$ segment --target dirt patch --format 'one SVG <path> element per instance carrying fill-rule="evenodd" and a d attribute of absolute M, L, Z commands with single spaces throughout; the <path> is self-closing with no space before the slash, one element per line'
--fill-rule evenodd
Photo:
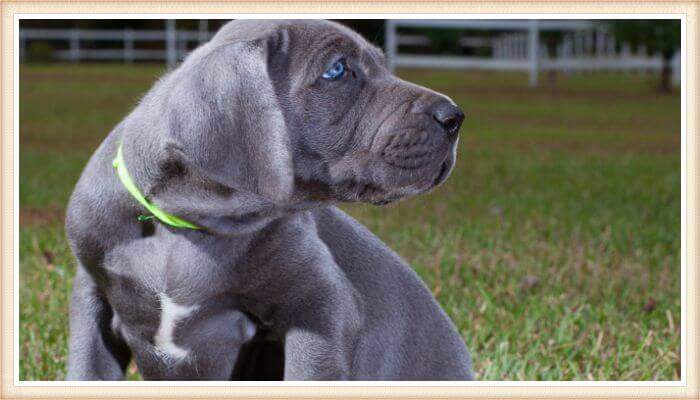
<path fill-rule="evenodd" d="M 52 208 L 45 209 L 41 208 L 27 207 L 25 206 L 20 208 L 19 222 L 20 226 L 43 227 L 59 224 L 62 224 L 64 220 L 64 213 L 62 209 Z"/>

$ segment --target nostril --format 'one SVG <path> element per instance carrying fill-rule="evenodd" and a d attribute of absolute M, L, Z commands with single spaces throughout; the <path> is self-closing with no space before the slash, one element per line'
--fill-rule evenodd
<path fill-rule="evenodd" d="M 456 106 L 450 102 L 446 101 L 440 101 L 433 106 L 432 111 L 432 118 L 449 134 L 456 134 L 458 131 L 464 118 L 463 112 Z"/>
<path fill-rule="evenodd" d="M 451 133 L 455 132 L 459 127 L 459 123 L 457 118 L 455 117 L 450 117 L 443 121 L 441 121 L 441 125 L 445 128 L 445 130 Z"/>
<path fill-rule="evenodd" d="M 433 118 L 439 125 L 443 127 L 446 131 L 451 132 L 455 130 L 457 123 L 456 119 L 451 117 L 443 119 L 439 119 L 438 117 L 434 116 L 433 117 Z"/>

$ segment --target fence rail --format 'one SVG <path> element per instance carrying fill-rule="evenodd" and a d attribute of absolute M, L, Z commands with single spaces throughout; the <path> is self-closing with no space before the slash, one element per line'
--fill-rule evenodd
<path fill-rule="evenodd" d="M 135 30 L 131 29 L 115 30 L 94 30 L 72 29 L 22 29 L 20 32 L 20 40 L 34 39 L 55 40 L 70 40 L 76 38 L 81 38 L 85 40 L 98 41 L 121 41 L 131 35 L 132 40 L 147 41 L 156 41 L 165 40 L 167 36 L 167 30 Z M 181 40 L 197 41 L 202 40 L 206 41 L 214 35 L 214 32 L 206 32 L 203 34 L 198 31 L 177 30 L 175 35 Z"/>
<path fill-rule="evenodd" d="M 657 55 L 648 55 L 645 48 L 638 48 L 635 53 L 626 43 L 617 50 L 615 38 L 600 25 L 588 20 L 387 20 L 385 31 L 385 44 L 390 68 L 403 67 L 455 69 L 475 69 L 529 72 L 530 86 L 537 86 L 540 71 L 557 71 L 570 72 L 604 70 L 631 71 L 657 71 L 663 69 L 663 59 Z M 430 43 L 427 37 L 413 33 L 399 33 L 399 28 L 438 28 L 488 31 L 501 33 L 491 37 L 473 36 L 463 36 L 458 44 L 465 48 L 486 48 L 491 50 L 491 57 L 473 56 L 418 55 L 399 53 L 400 47 L 425 46 Z M 563 38 L 556 46 L 554 56 L 550 55 L 547 46 L 541 42 L 540 33 L 550 31 L 563 32 Z M 679 84 L 681 63 L 680 52 L 676 52 L 671 64 L 673 81 Z"/>
<path fill-rule="evenodd" d="M 135 30 L 131 29 L 117 30 L 49 29 L 21 29 L 19 34 L 20 50 L 20 59 L 26 58 L 27 48 L 27 41 L 49 41 L 68 42 L 68 50 L 55 50 L 53 54 L 57 59 L 68 61 L 95 60 L 118 60 L 129 62 L 141 60 L 154 61 L 166 61 L 170 67 L 178 60 L 184 58 L 189 51 L 189 44 L 194 43 L 202 43 L 208 41 L 215 33 L 204 29 L 196 30 L 174 30 L 174 24 L 168 23 L 165 30 Z M 121 42 L 123 46 L 113 49 L 96 49 L 86 48 L 80 44 L 85 41 L 98 41 Z M 136 49 L 136 42 L 165 42 L 164 49 Z M 200 28 L 206 28 L 206 24 L 202 24 Z"/>
<path fill-rule="evenodd" d="M 481 57 L 468 57 L 433 55 L 397 55 L 394 61 L 395 66 L 402 67 L 448 69 L 475 69 L 509 71 L 529 71 L 531 66 L 530 60 L 524 59 L 504 59 Z M 656 71 L 662 69 L 662 60 L 658 58 L 647 58 L 629 57 L 627 58 L 595 58 L 587 59 L 579 58 L 557 59 L 544 59 L 539 62 L 538 69 L 544 71 L 554 70 L 559 71 L 585 71 L 602 70 L 635 71 Z"/>
<path fill-rule="evenodd" d="M 617 49 L 614 37 L 598 24 L 589 20 L 387 20 L 385 26 L 385 42 L 388 64 L 391 69 L 400 67 L 455 69 L 478 69 L 508 71 L 528 71 L 532 87 L 537 85 L 539 71 L 558 71 L 569 72 L 603 70 L 636 71 L 659 71 L 663 66 L 662 59 L 656 55 L 648 55 L 643 47 L 633 50 L 626 44 L 621 49 Z M 28 41 L 55 41 L 67 43 L 67 49 L 55 50 L 52 55 L 58 59 L 68 61 L 92 60 L 151 61 L 165 61 L 170 68 L 179 60 L 185 57 L 193 45 L 200 44 L 210 39 L 216 33 L 208 31 L 208 20 L 200 20 L 199 30 L 177 30 L 175 20 L 167 20 L 163 30 L 142 30 L 20 29 L 20 58 L 25 59 Z M 489 50 L 491 56 L 459 56 L 402 54 L 399 50 L 406 47 L 430 46 L 430 39 L 425 35 L 413 33 L 399 33 L 400 28 L 423 28 L 458 29 L 488 31 L 489 36 L 462 36 L 458 44 L 464 48 L 477 48 Z M 563 39 L 556 44 L 555 54 L 551 55 L 546 45 L 541 42 L 540 32 L 558 31 L 563 33 Z M 119 48 L 102 49 L 85 48 L 84 41 L 105 41 L 121 43 Z M 672 74 L 674 82 L 680 83 L 680 51 L 672 61 Z M 161 49 L 139 48 L 139 42 L 163 42 Z"/>

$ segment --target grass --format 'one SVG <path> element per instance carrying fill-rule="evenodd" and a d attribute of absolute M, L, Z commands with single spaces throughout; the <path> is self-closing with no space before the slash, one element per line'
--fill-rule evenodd
<path fill-rule="evenodd" d="M 457 326 L 471 350 L 479 380 L 678 380 L 680 371 L 680 95 L 654 93 L 654 78 L 641 75 L 597 74 L 560 76 L 555 87 L 527 88 L 524 74 L 401 70 L 400 76 L 448 94 L 466 110 L 457 167 L 447 183 L 432 193 L 388 207 L 349 205 L 343 206 L 405 258 L 423 278 Z M 129 110 L 161 71 L 158 66 L 90 65 L 22 65 L 20 77 L 20 380 L 55 380 L 64 378 L 68 331 L 67 310 L 75 266 L 61 228 L 65 205 L 84 163 L 105 135 Z M 130 378 L 139 379 L 132 366 Z"/>

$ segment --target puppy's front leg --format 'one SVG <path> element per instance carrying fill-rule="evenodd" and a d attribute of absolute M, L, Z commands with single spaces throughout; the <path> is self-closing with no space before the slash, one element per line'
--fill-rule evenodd
<path fill-rule="evenodd" d="M 111 308 L 100 294 L 92 278 L 83 267 L 79 266 L 73 285 L 73 292 L 70 307 L 70 336 L 68 366 L 66 380 L 121 380 L 124 376 L 124 371 L 131 357 L 130 351 L 124 342 L 114 334 L 110 326 L 113 314 Z"/>
<path fill-rule="evenodd" d="M 237 289 L 242 295 L 242 303 L 248 311 L 280 337 L 284 338 L 284 380 L 345 380 L 353 377 L 354 367 L 353 363 L 363 325 L 364 306 L 361 296 L 335 260 L 330 250 L 319 237 L 312 216 L 306 213 L 296 213 L 271 223 L 253 243 L 245 263 L 238 267 L 239 272 L 236 281 L 241 283 Z"/>
<path fill-rule="evenodd" d="M 321 333 L 308 328 L 293 328 L 286 334 L 285 345 L 285 359 L 284 380 L 346 380 L 350 377 L 352 358 L 341 338 L 330 336 L 325 336 Z"/>
<path fill-rule="evenodd" d="M 307 277 L 308 281 L 301 292 L 295 300 L 289 303 L 290 308 L 284 311 L 291 317 L 291 325 L 285 336 L 285 380 L 345 380 L 350 379 L 356 347 L 362 325 L 361 303 L 356 295 L 355 290 L 336 265 L 333 263 L 324 267 L 325 276 L 314 273 Z M 309 286 L 313 286 L 313 292 L 308 293 Z"/>

